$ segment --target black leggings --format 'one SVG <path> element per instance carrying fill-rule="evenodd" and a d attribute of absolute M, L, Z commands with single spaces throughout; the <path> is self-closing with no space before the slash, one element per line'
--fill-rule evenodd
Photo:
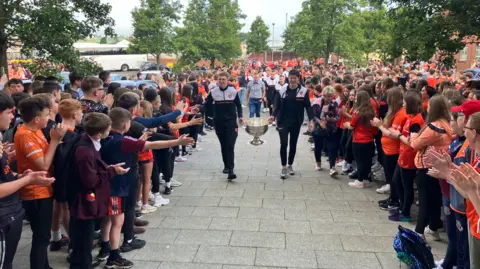
<path fill-rule="evenodd" d="M 13 222 L 4 227 L 0 229 L 0 239 L 2 243 L 2 247 L 0 250 L 1 259 L 0 262 L 0 268 L 5 269 L 12 269 L 12 265 L 13 261 L 18 245 L 19 241 L 21 237 L 23 220 L 24 216 L 23 214 L 17 217 Z"/>
<path fill-rule="evenodd" d="M 171 181 L 172 175 L 172 163 L 175 157 L 173 154 L 173 149 L 168 148 L 164 149 L 156 150 L 153 151 L 154 155 L 154 167 L 153 171 L 152 176 L 152 193 L 158 193 L 160 190 L 160 179 L 159 174 L 161 173 L 163 174 L 163 178 L 167 183 Z M 154 180 L 154 174 L 156 174 L 155 181 Z M 156 180 L 158 177 L 158 181 Z M 172 157 L 173 156 L 173 160 Z"/>
<path fill-rule="evenodd" d="M 371 170 L 372 162 L 372 158 L 375 148 L 374 142 L 364 143 L 357 143 L 353 142 L 352 147 L 353 152 L 357 165 L 358 177 L 358 181 L 368 180 L 371 182 L 371 178 L 369 177 Z"/>
<path fill-rule="evenodd" d="M 313 136 L 314 140 L 315 148 L 314 150 L 316 162 L 319 163 L 321 162 L 321 157 L 322 149 L 325 143 L 325 148 L 327 152 L 329 160 L 330 169 L 334 168 L 338 152 L 339 142 L 339 134 L 341 130 L 336 130 L 338 131 L 327 136 L 319 136 L 315 135 Z"/>
<path fill-rule="evenodd" d="M 352 130 L 346 129 L 344 129 L 342 135 L 340 144 L 343 149 L 344 155 L 343 157 L 348 164 L 352 164 L 352 163 L 354 159 L 352 148 Z"/>
<path fill-rule="evenodd" d="M 416 177 L 417 186 L 419 193 L 419 212 L 417 220 L 417 224 L 415 230 L 418 234 L 423 234 L 426 227 L 428 226 L 432 231 L 436 231 L 443 226 L 443 223 L 440 218 L 441 218 L 442 196 L 440 187 L 439 180 L 428 175 L 427 176 L 428 169 L 418 169 Z"/>
<path fill-rule="evenodd" d="M 124 242 L 133 239 L 134 234 L 133 232 L 135 216 L 135 208 L 137 201 L 137 193 L 139 186 L 138 165 L 133 165 L 130 172 L 133 178 L 131 180 L 129 191 L 129 193 L 125 200 L 125 211 L 124 222 L 122 228 L 124 235 Z"/>
<path fill-rule="evenodd" d="M 199 131 L 201 126 L 195 125 L 193 126 L 188 127 L 189 136 L 193 138 L 194 140 L 194 145 L 193 143 L 192 148 L 196 148 L 198 136 Z"/>
<path fill-rule="evenodd" d="M 384 155 L 384 159 L 383 163 L 384 165 L 384 169 L 386 181 L 386 183 L 392 185 L 392 181 L 397 164 L 399 156 L 399 154 L 394 154 L 392 155 Z"/>
<path fill-rule="evenodd" d="M 298 139 L 301 127 L 301 125 L 297 126 L 291 127 L 278 127 L 277 129 L 279 133 L 281 146 L 280 149 L 280 154 L 282 166 L 287 166 L 287 148 L 289 145 L 288 165 L 292 165 L 294 161 Z M 290 133 L 290 139 L 288 138 Z"/>
<path fill-rule="evenodd" d="M 186 134 L 191 135 L 190 132 L 190 128 L 192 127 L 185 127 L 187 128 L 183 128 L 179 130 L 180 134 L 181 135 L 182 135 Z M 186 150 L 186 146 L 184 144 L 181 148 L 181 155 L 184 156 L 188 154 Z"/>
<path fill-rule="evenodd" d="M 380 164 L 384 167 L 385 166 L 384 159 L 384 154 L 382 146 L 381 141 L 382 134 L 380 130 L 375 137 L 375 144 L 377 152 L 377 159 Z M 372 155 L 373 158 L 374 154 L 374 152 Z"/>
<path fill-rule="evenodd" d="M 400 202 L 400 207 L 401 211 L 404 216 L 410 217 L 410 211 L 413 204 L 414 198 L 414 182 L 417 171 L 416 169 L 408 169 L 399 167 L 400 171 L 400 179 L 396 183 L 396 189 Z"/>

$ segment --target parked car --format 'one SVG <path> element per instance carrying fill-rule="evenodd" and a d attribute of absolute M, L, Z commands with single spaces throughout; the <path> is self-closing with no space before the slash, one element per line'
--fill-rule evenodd
<path fill-rule="evenodd" d="M 160 70 L 164 69 L 168 72 L 171 72 L 170 68 L 165 65 L 161 64 L 158 64 L 150 62 L 144 62 L 141 66 L 140 70 L 142 71 L 153 70 Z"/>
<path fill-rule="evenodd" d="M 150 80 L 135 80 L 137 81 L 129 80 L 119 80 L 113 81 L 112 79 L 111 83 L 118 83 L 122 86 L 120 87 L 133 87 L 138 88 L 141 84 L 145 84 L 150 88 L 159 89 L 159 85 L 155 82 Z"/>
<path fill-rule="evenodd" d="M 473 69 L 468 69 L 463 72 L 463 74 L 464 74 L 468 72 L 469 72 L 473 73 L 474 77 L 473 75 L 473 80 L 480 80 L 480 68 L 471 68 Z"/>

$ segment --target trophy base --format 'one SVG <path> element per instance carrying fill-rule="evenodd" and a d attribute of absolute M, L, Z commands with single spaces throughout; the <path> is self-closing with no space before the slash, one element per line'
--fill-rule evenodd
<path fill-rule="evenodd" d="M 265 142 L 266 141 L 262 140 L 258 137 L 255 137 L 249 141 L 250 144 L 255 146 L 259 146 L 264 144 Z"/>

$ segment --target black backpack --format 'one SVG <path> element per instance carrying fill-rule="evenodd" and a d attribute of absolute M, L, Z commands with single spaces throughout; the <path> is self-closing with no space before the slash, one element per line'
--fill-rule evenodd
<path fill-rule="evenodd" d="M 67 131 L 61 142 L 57 147 L 52 164 L 53 164 L 53 175 L 55 179 L 54 187 L 66 190 L 68 180 L 74 173 L 72 166 L 77 145 L 80 141 L 81 135 L 71 131 Z"/>

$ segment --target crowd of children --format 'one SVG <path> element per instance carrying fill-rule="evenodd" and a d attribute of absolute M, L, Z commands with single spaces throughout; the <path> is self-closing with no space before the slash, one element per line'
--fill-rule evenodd
<path fill-rule="evenodd" d="M 342 66 L 330 65 L 280 69 L 241 67 L 231 67 L 211 72 L 189 72 L 164 77 L 168 86 L 153 90 L 142 85 L 137 90 L 111 85 L 109 72 L 101 72 L 98 77 L 85 77 L 71 72 L 69 92 L 62 92 L 56 80 L 36 78 L 31 85 L 24 85 L 20 79 L 10 79 L 0 94 L 0 128 L 3 133 L 0 194 L 0 216 L 1 268 L 12 268 L 12 263 L 21 234 L 23 218 L 30 222 L 32 233 L 30 268 L 50 269 L 47 252 L 68 247 L 70 268 L 92 268 L 93 264 L 106 261 L 105 268 L 130 268 L 134 264 L 119 254 L 144 247 L 146 241 L 136 238 L 135 234 L 144 232 L 148 222 L 140 219 L 141 214 L 147 214 L 170 202 L 164 197 L 181 184 L 173 178 L 175 163 L 187 161 L 188 155 L 201 150 L 197 145 L 205 131 L 215 129 L 213 104 L 204 103 L 210 91 L 216 87 L 219 76 L 224 80 L 226 72 L 230 75 L 229 84 L 238 90 L 241 103 L 249 106 L 251 117 L 260 116 L 262 102 L 265 112 L 273 116 L 278 92 L 288 84 L 293 74 L 296 81 L 290 82 L 308 88 L 309 109 L 308 134 L 314 153 L 316 170 L 323 171 L 322 154 L 327 156 L 330 177 L 336 178 L 340 172 L 354 180 L 348 184 L 355 189 L 370 187 L 373 180 L 378 178 L 377 170 L 384 170 L 386 184 L 376 191 L 389 194 L 389 198 L 378 202 L 380 209 L 389 211 L 389 220 L 399 222 L 410 222 L 417 188 L 418 194 L 418 214 L 415 231 L 427 240 L 440 240 L 439 230 L 445 228 L 449 240 L 447 253 L 438 268 L 480 268 L 480 178 L 477 153 L 480 149 L 480 85 L 469 73 L 456 77 L 449 71 L 391 67 L 376 64 L 363 71 L 351 71 Z M 97 241 L 100 246 L 99 254 L 92 258 L 91 251 Z M 61 225 L 67 234 L 61 234 Z M 442 220 L 442 207 L 446 221 Z"/>

